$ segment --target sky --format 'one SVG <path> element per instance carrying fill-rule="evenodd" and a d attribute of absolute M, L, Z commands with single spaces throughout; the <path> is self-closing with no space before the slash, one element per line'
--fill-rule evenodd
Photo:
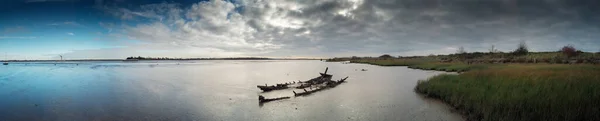
<path fill-rule="evenodd" d="M 509 52 L 515 49 L 520 42 L 525 42 L 531 51 L 556 51 L 566 45 L 572 45 L 579 50 L 591 52 L 600 52 L 600 1 L 596 0 L 224 0 L 147 0 L 71 0 L 1 0 L 0 5 L 0 51 L 3 55 L 0 60 L 7 59 L 59 59 L 60 54 L 67 59 L 121 59 L 130 56 L 171 57 L 193 58 L 198 57 L 309 57 L 376 56 L 383 54 L 402 56 L 456 53 L 459 47 L 463 47 L 468 52 L 486 52 L 493 46 L 502 52 Z"/>

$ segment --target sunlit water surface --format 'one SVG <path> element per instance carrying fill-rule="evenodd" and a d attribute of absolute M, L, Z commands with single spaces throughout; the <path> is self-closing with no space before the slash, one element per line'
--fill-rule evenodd
<path fill-rule="evenodd" d="M 369 120 L 388 121 L 395 120 L 438 121 L 444 120 L 448 121 L 463 120 L 458 114 L 451 112 L 447 106 L 439 102 L 424 98 L 415 93 L 413 89 L 417 81 L 442 73 L 438 72 L 409 69 L 405 67 L 381 67 L 372 65 L 332 63 L 317 61 L 280 60 L 260 61 L 239 61 L 235 60 L 219 61 L 185 61 L 91 62 L 39 63 L 12 63 L 6 66 L 0 66 L 0 120 L 277 120 L 300 120 L 321 121 L 354 120 L 365 121 Z M 335 80 L 350 75 L 348 82 L 331 89 L 300 97 L 293 96 L 292 89 L 262 93 L 255 85 L 274 84 L 308 79 L 318 76 L 318 72 L 322 72 L 329 66 L 329 73 L 334 75 Z M 259 105 L 257 95 L 268 97 L 292 96 L 290 99 L 271 102 Z"/>

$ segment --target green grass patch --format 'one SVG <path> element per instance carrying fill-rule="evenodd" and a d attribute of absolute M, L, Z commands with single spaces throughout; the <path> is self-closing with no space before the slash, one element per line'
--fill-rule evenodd
<path fill-rule="evenodd" d="M 499 66 L 501 65 L 487 64 L 472 64 L 458 63 L 454 62 L 456 63 L 425 63 L 412 65 L 408 66 L 411 68 L 429 70 L 447 71 L 450 72 L 462 72 L 466 71 L 473 70 L 485 69 L 491 66 Z"/>
<path fill-rule="evenodd" d="M 456 62 L 446 63 L 436 62 L 436 60 L 431 58 L 417 58 L 413 59 L 368 59 L 352 60 L 349 62 L 354 63 L 359 63 L 376 65 L 383 66 L 407 66 L 410 68 L 428 70 L 433 70 L 453 72 L 462 72 L 472 70 L 485 69 L 491 66 L 498 66 L 501 64 L 468 64 L 460 62 Z"/>
<path fill-rule="evenodd" d="M 492 66 L 486 65 L 472 66 L 433 64 L 421 66 L 450 69 L 455 68 L 465 69 L 463 68 L 477 69 L 477 71 L 470 71 L 456 75 L 439 75 L 431 78 L 425 81 L 420 81 L 418 85 L 415 87 L 415 91 L 430 97 L 438 98 L 448 103 L 469 116 L 469 120 L 497 121 L 535 121 L 539 120 L 548 121 L 589 121 L 600 120 L 600 85 L 600 66 L 588 65 L 568 65 L 534 64 L 516 64 L 496 65 Z"/>

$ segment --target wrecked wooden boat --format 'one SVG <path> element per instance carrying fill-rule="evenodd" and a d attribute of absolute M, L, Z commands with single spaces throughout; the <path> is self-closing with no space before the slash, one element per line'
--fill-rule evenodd
<path fill-rule="evenodd" d="M 269 86 L 265 84 L 264 86 L 262 85 L 258 85 L 257 87 L 262 90 L 266 92 L 268 91 L 285 89 L 292 88 L 302 89 L 304 91 L 302 92 L 291 91 L 294 93 L 294 96 L 302 96 L 307 95 L 323 90 L 335 87 L 340 84 L 344 83 L 349 78 L 347 77 L 343 78 L 339 80 L 332 80 L 332 76 L 331 74 L 327 74 L 328 68 L 326 68 L 325 72 L 321 73 L 318 73 L 321 75 L 319 76 L 306 81 L 291 82 L 280 84 L 273 85 Z M 279 98 L 267 99 L 261 96 L 259 96 L 259 101 L 262 102 L 266 102 L 275 100 L 286 99 L 290 97 L 283 97 Z"/>
<path fill-rule="evenodd" d="M 331 88 L 336 86 L 340 84 L 345 82 L 345 81 L 348 77 L 349 76 L 346 77 L 341 79 L 337 81 L 330 81 L 326 83 L 326 87 L 327 86 Z"/>
<path fill-rule="evenodd" d="M 297 92 L 293 91 L 295 97 L 296 96 L 302 96 L 311 94 L 315 92 L 321 91 L 322 90 L 326 88 L 315 88 L 314 90 L 306 91 L 308 90 L 304 89 L 303 88 L 304 92 Z"/>
<path fill-rule="evenodd" d="M 289 99 L 291 97 L 286 96 L 286 97 L 270 98 L 265 98 L 264 96 L 260 95 L 259 96 L 259 103 L 264 103 L 272 101 L 281 100 L 285 99 Z"/>
<path fill-rule="evenodd" d="M 298 89 L 302 89 L 310 87 L 314 85 L 322 84 L 326 82 L 331 80 L 332 76 L 333 75 L 326 74 L 327 70 L 327 68 L 325 72 L 326 73 L 321 73 L 320 72 L 321 76 L 317 77 L 301 83 L 301 85 L 296 87 Z"/>
<path fill-rule="evenodd" d="M 290 84 L 285 83 L 287 84 L 279 84 L 268 86 L 265 84 L 264 86 L 260 85 L 257 85 L 257 87 L 265 92 L 271 91 L 274 90 L 278 90 L 290 88 L 287 86 Z"/>
<path fill-rule="evenodd" d="M 321 84 L 325 82 L 330 81 L 332 77 L 332 75 L 328 74 L 327 73 L 328 69 L 327 67 L 324 73 L 320 73 L 320 76 L 309 80 L 304 82 L 304 83 L 315 84 Z"/>
<path fill-rule="evenodd" d="M 266 85 L 257 85 L 257 88 L 261 89 L 262 91 L 266 92 L 274 90 L 278 90 L 287 89 L 291 87 L 297 88 L 298 89 L 302 89 L 310 87 L 314 85 L 321 84 L 331 80 L 332 76 L 333 75 L 327 74 L 328 69 L 327 67 L 324 73 L 320 73 L 320 76 L 319 76 L 303 82 L 302 81 L 298 81 L 298 83 L 294 82 L 296 81 L 273 85 L 269 86 L 265 84 Z"/>
<path fill-rule="evenodd" d="M 302 96 L 311 94 L 325 89 L 332 88 L 340 84 L 345 82 L 345 80 L 349 77 L 346 77 L 337 81 L 334 81 L 330 80 L 324 83 L 324 86 L 323 84 L 319 85 L 315 85 L 318 86 L 313 90 L 309 90 L 303 89 L 304 92 L 297 92 L 293 91 L 295 97 L 296 96 Z"/>

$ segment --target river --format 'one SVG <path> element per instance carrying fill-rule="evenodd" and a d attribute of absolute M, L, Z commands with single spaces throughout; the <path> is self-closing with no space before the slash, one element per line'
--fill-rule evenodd
<path fill-rule="evenodd" d="M 384 67 L 362 64 L 349 64 L 299 60 L 204 60 L 202 61 L 149 61 L 127 62 L 113 61 L 95 62 L 91 61 L 77 62 L 49 63 L 43 62 L 13 63 L 0 67 L 0 120 L 6 121 L 17 120 L 203 120 L 253 120 L 280 121 L 284 120 L 321 121 L 340 121 L 344 120 L 373 121 L 409 120 L 416 121 L 460 121 L 464 120 L 459 114 L 452 112 L 448 106 L 438 101 L 424 98 L 412 91 L 418 81 L 444 72 L 416 70 L 403 67 Z M 348 81 L 334 88 L 301 97 L 294 97 L 291 89 L 262 93 L 255 85 L 271 84 L 310 79 L 319 75 L 326 67 L 330 67 L 328 73 L 333 75 L 334 80 L 349 76 Z M 267 97 L 292 96 L 290 99 L 258 104 L 258 94 Z"/>

